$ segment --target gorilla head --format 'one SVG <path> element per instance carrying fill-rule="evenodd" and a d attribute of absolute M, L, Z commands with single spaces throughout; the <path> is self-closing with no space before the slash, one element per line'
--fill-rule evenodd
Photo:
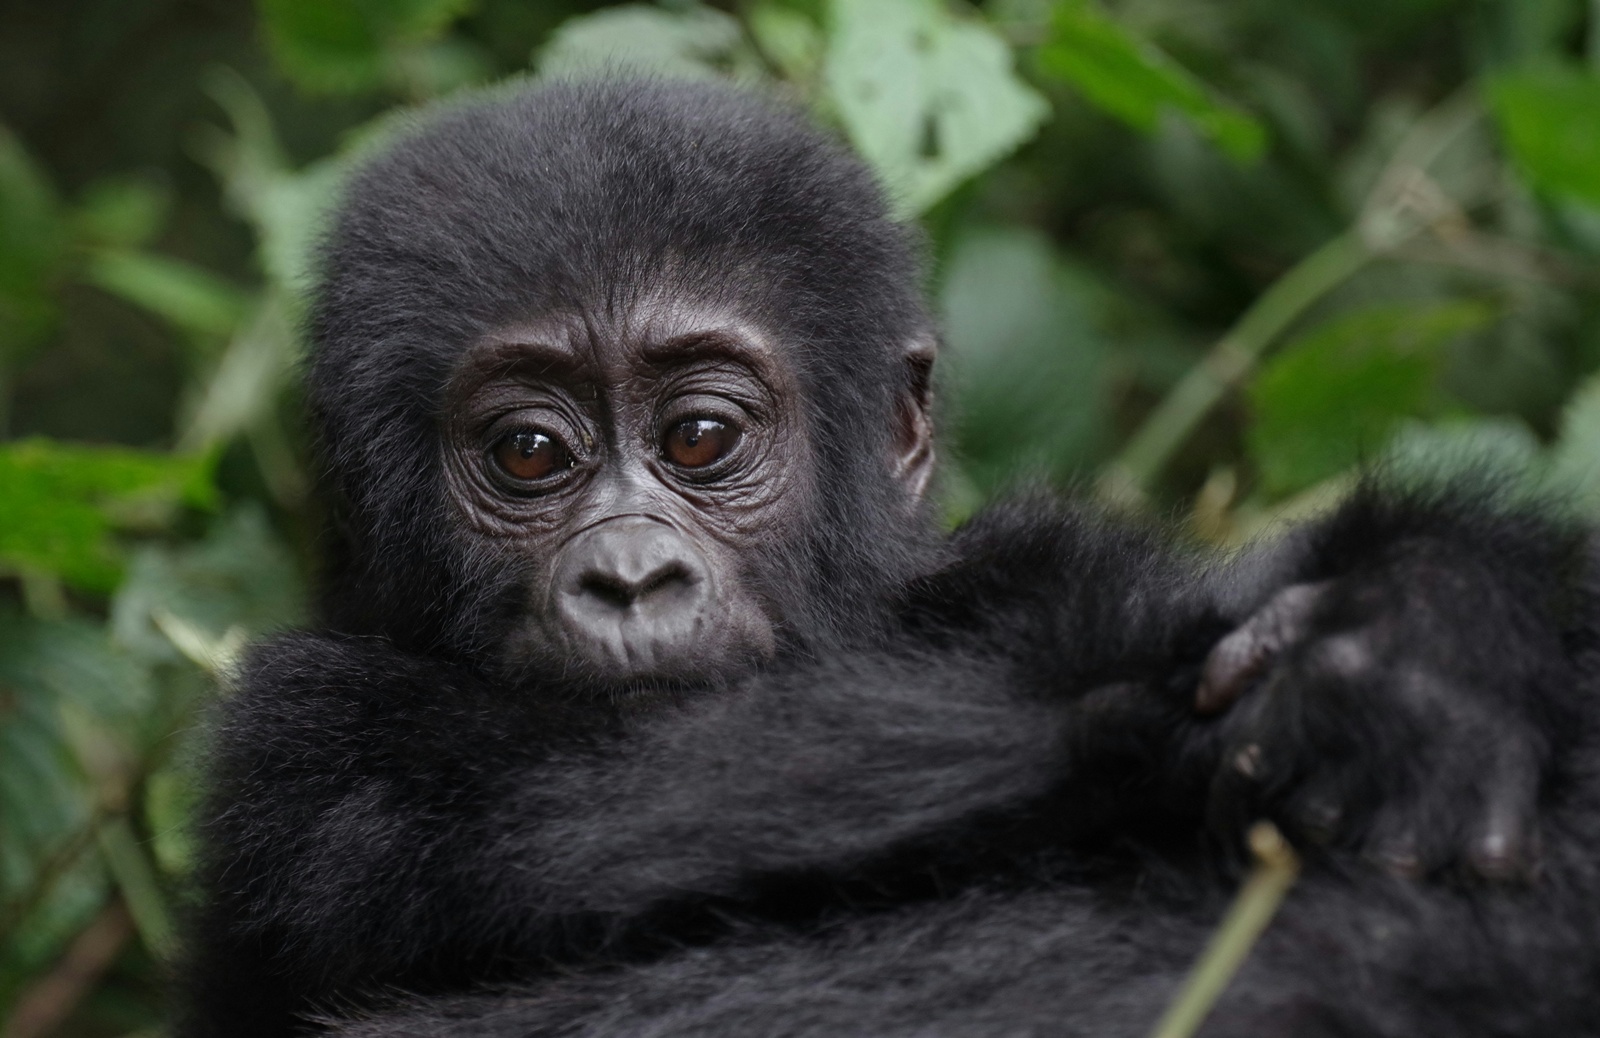
<path fill-rule="evenodd" d="M 330 625 L 523 675 L 609 693 L 727 676 L 747 663 L 852 635 L 927 550 L 920 502 L 934 463 L 928 409 L 933 335 L 919 295 L 918 247 L 911 231 L 891 221 L 866 169 L 798 117 L 716 86 L 637 84 L 553 86 L 445 114 L 355 178 L 330 243 L 313 329 L 312 405 L 342 522 L 326 606 Z"/>

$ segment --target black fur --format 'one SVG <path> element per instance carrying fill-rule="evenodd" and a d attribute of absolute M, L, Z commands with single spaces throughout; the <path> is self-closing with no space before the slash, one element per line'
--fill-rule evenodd
<path fill-rule="evenodd" d="M 1595 576 L 1581 534 L 1471 495 L 1398 495 L 1369 488 L 1330 519 L 1226 565 L 1179 550 L 1157 533 L 1042 499 L 994 508 L 945 541 L 908 515 L 884 469 L 890 413 L 905 389 L 898 345 L 929 326 L 915 291 L 916 243 L 889 221 L 865 171 L 797 119 L 718 87 L 608 84 L 548 87 L 446 114 L 356 180 L 330 248 L 310 386 L 343 533 L 322 627 L 256 648 L 217 720 L 202 910 L 186 970 L 188 1036 L 683 1035 L 1135 1035 L 1149 1031 L 1239 879 L 1232 853 L 1245 820 L 1266 813 L 1294 833 L 1310 790 L 1347 808 L 1286 907 L 1208 1025 L 1212 1034 L 1578 1034 L 1600 1019 L 1600 800 L 1595 703 Z M 795 602 L 775 660 L 642 714 L 619 711 L 502 676 L 493 658 L 517 575 L 490 567 L 445 503 L 437 431 L 452 359 L 482 331 L 556 301 L 605 308 L 659 289 L 696 296 L 733 291 L 789 343 L 807 410 L 849 448 L 830 453 L 805 543 L 788 544 Z M 1200 669 L 1216 643 L 1289 586 L 1327 582 L 1310 630 L 1236 708 L 1208 720 L 1192 710 Z M 1474 881 L 1459 854 L 1509 755 L 1532 774 L 1544 851 L 1532 882 Z M 1355 853 L 1402 825 L 1433 876 L 1421 883 L 1388 878 Z M 1263 750 L 1263 771 L 1247 783 L 1226 765 L 1246 742 Z"/>

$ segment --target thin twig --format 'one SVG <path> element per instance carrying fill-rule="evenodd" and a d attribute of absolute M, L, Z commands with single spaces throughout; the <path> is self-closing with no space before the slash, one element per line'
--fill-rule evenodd
<path fill-rule="evenodd" d="M 1368 263 L 1375 254 L 1358 232 L 1349 231 L 1330 240 L 1273 283 L 1250 307 L 1236 324 L 1160 403 L 1101 477 L 1101 491 L 1108 500 L 1118 501 L 1137 500 L 1222 396 L 1251 370 L 1277 337 L 1312 305 Z"/>
<path fill-rule="evenodd" d="M 1099 492 L 1109 502 L 1136 503 L 1221 397 L 1252 373 L 1261 358 L 1310 308 L 1374 260 L 1389 255 L 1427 230 L 1459 235 L 1467 223 L 1459 201 L 1449 197 L 1427 174 L 1428 167 L 1481 116 L 1481 108 L 1470 86 L 1455 93 L 1426 114 L 1402 140 L 1372 188 L 1352 226 L 1312 252 L 1266 289 L 1198 364 L 1187 373 L 1152 412 L 1124 448 L 1100 475 Z"/>
<path fill-rule="evenodd" d="M 1299 860 L 1275 827 L 1267 822 L 1258 822 L 1250 831 L 1249 844 L 1258 862 L 1190 973 L 1181 990 L 1151 1034 L 1151 1038 L 1189 1038 L 1196 1033 L 1271 920 L 1299 872 Z"/>

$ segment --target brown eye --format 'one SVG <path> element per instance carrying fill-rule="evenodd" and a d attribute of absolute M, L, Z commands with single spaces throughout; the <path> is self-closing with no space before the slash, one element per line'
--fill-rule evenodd
<path fill-rule="evenodd" d="M 493 457 L 499 468 L 517 480 L 534 481 L 544 479 L 559 471 L 573 467 L 574 462 L 570 454 L 559 440 L 541 431 L 524 429 L 507 434 L 493 447 Z"/>
<path fill-rule="evenodd" d="M 726 455 L 738 441 L 738 431 L 730 425 L 709 418 L 692 418 L 679 423 L 668 432 L 663 445 L 663 455 L 670 462 L 683 468 L 700 468 L 711 464 Z"/>

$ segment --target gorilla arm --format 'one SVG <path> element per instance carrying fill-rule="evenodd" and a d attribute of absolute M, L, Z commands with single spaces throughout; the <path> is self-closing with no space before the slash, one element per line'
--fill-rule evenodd
<path fill-rule="evenodd" d="M 1368 496 L 1265 556 L 1204 580 L 1144 534 L 1036 506 L 997 510 L 956 537 L 956 562 L 914 588 L 901 634 L 810 667 L 767 674 L 599 732 L 575 705 L 548 704 L 376 642 L 299 635 L 258 651 L 220 730 L 217 811 L 208 826 L 214 899 L 201 935 L 197 1026 L 240 1034 L 238 1020 L 264 1020 L 257 1034 L 283 1033 L 290 1014 L 387 985 L 428 993 L 527 975 L 539 962 L 647 957 L 666 944 L 708 938 L 722 913 L 795 914 L 816 898 L 909 898 L 966 877 L 1036 869 L 1037 851 L 1143 841 L 1176 854 L 1197 848 L 1207 810 L 1218 825 L 1269 813 L 1296 831 L 1381 853 L 1401 834 L 1434 866 L 1489 832 L 1523 840 L 1580 694 L 1557 619 L 1568 542 L 1538 524 Z M 1212 657 L 1202 698 L 1241 700 L 1218 718 L 1194 717 L 1195 687 L 1210 649 L 1250 614 L 1267 617 Z M 1284 608 L 1285 589 L 1310 585 L 1315 608 Z"/>
<path fill-rule="evenodd" d="M 946 637 L 925 612 L 916 631 L 809 667 L 765 674 L 612 724 L 596 724 L 596 704 L 558 704 L 370 639 L 292 635 L 255 651 L 218 724 L 205 886 L 214 893 L 203 913 L 190 974 L 196 1015 L 189 1034 L 282 1034 L 314 1003 L 387 985 L 428 992 L 527 973 L 540 962 L 636 955 L 704 929 L 719 908 L 758 897 L 774 877 L 815 877 L 818 889 L 867 874 L 902 851 L 924 864 L 969 855 L 980 818 L 996 820 L 987 853 L 1004 858 L 1017 845 L 1062 842 L 1074 825 L 1119 813 L 1118 798 L 1143 793 L 1190 708 L 1179 695 L 1091 693 L 1081 724 L 1051 692 L 1072 682 L 1067 665 L 1105 670 L 1101 656 L 1169 636 L 1144 627 L 1121 630 L 1115 646 L 1051 647 L 1049 661 L 1033 658 L 1038 646 Z M 1042 541 L 1081 552 L 1076 568 L 1097 592 L 1053 605 L 1060 612 L 1132 600 L 1165 601 L 1181 573 L 1154 563 L 1146 540 L 1059 517 L 1029 517 Z M 1120 779 L 1092 770 L 1126 756 Z M 1127 595 L 1103 594 L 1107 580 Z"/>

